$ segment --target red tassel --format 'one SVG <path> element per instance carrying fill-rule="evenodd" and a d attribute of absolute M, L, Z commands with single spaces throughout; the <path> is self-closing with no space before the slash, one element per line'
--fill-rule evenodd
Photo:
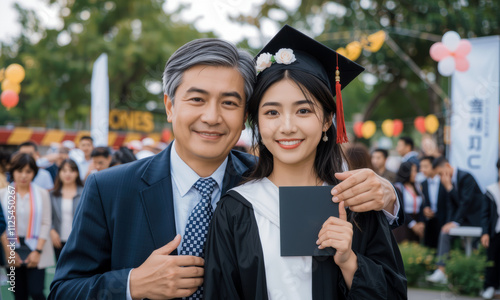
<path fill-rule="evenodd" d="M 335 88 L 336 90 L 336 110 L 337 132 L 337 141 L 336 141 L 338 144 L 347 143 L 348 139 L 345 126 L 342 97 L 341 93 L 340 74 L 339 69 L 337 63 L 336 78 L 335 76 L 336 84 Z"/>

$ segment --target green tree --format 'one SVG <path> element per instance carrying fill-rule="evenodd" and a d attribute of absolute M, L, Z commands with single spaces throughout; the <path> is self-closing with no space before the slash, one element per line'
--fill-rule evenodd
<path fill-rule="evenodd" d="M 93 63 L 102 52 L 108 53 L 108 69 L 110 88 L 110 108 L 116 108 L 144 110 L 147 102 L 152 100 L 158 103 L 159 108 L 163 102 L 163 94 L 160 89 L 162 72 L 166 61 L 174 51 L 184 43 L 197 38 L 211 36 L 211 34 L 201 34 L 190 25 L 174 19 L 162 10 L 163 0 L 117 0 L 113 1 L 77 0 L 62 1 L 50 0 L 50 3 L 64 3 L 59 12 L 64 25 L 61 30 L 43 30 L 34 11 L 24 9 L 16 5 L 22 27 L 21 35 L 11 44 L 1 43 L 0 67 L 15 62 L 22 64 L 26 70 L 26 77 L 22 84 L 22 89 L 18 106 L 10 111 L 0 110 L 0 118 L 3 122 L 12 121 L 18 124 L 34 126 L 63 127 L 67 126 L 85 128 L 90 118 L 90 85 Z M 32 42 L 35 35 L 41 36 L 38 42 Z M 64 123 L 58 120 L 64 115 Z"/>

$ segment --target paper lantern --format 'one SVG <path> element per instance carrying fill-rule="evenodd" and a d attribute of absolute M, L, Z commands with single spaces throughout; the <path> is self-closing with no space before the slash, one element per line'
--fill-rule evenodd
<path fill-rule="evenodd" d="M 365 139 L 369 139 L 370 138 L 375 134 L 376 130 L 376 124 L 372 121 L 367 121 L 363 123 L 362 130 L 362 134 Z"/>
<path fill-rule="evenodd" d="M 10 81 L 9 79 L 4 79 L 6 80 L 3 80 L 1 85 L 2 91 L 6 91 L 9 90 L 13 91 L 17 94 L 19 94 L 21 89 L 21 87 L 19 83 L 15 83 Z"/>
<path fill-rule="evenodd" d="M 363 137 L 362 130 L 363 122 L 355 122 L 353 126 L 353 130 L 356 137 L 359 138 Z"/>
<path fill-rule="evenodd" d="M 388 137 L 392 137 L 394 133 L 394 124 L 393 120 L 389 119 L 385 119 L 387 120 L 384 120 L 381 126 L 382 130 L 383 133 Z"/>
<path fill-rule="evenodd" d="M 404 127 L 403 123 L 400 119 L 397 119 L 393 120 L 393 136 L 399 136 L 402 132 Z"/>
<path fill-rule="evenodd" d="M 425 118 L 422 116 L 420 116 L 415 118 L 414 123 L 415 128 L 422 134 L 426 132 L 425 123 Z"/>
<path fill-rule="evenodd" d="M 439 127 L 439 122 L 436 116 L 432 114 L 431 114 L 426 117 L 424 122 L 425 126 L 425 129 L 431 134 L 435 133 Z"/>
<path fill-rule="evenodd" d="M 23 67 L 21 65 L 17 64 L 10 64 L 5 71 L 5 78 L 14 83 L 18 83 L 19 84 L 25 77 L 25 71 Z"/>
<path fill-rule="evenodd" d="M 2 105 L 3 105 L 9 110 L 17 105 L 19 101 L 19 98 L 18 94 L 13 91 L 10 90 L 6 90 L 5 92 L 4 90 L 0 96 Z"/>
<path fill-rule="evenodd" d="M 385 31 L 381 30 L 373 34 L 369 35 L 365 41 L 363 41 L 363 48 L 369 51 L 374 52 L 378 52 L 384 43 L 386 36 L 386 35 Z"/>

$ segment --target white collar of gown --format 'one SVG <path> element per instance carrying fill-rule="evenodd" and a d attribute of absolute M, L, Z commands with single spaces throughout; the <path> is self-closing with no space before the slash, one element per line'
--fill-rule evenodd
<path fill-rule="evenodd" d="M 279 200 L 279 188 L 267 178 L 259 180 L 254 180 L 232 189 L 237 192 L 252 204 L 257 224 L 264 257 L 264 261 L 268 294 L 270 300 L 292 299 L 303 300 L 312 299 L 312 257 L 281 257 L 280 252 Z"/>

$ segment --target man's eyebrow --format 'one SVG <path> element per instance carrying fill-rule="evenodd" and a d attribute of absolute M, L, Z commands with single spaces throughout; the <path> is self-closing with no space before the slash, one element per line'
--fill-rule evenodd
<path fill-rule="evenodd" d="M 187 93 L 194 93 L 209 94 L 209 92 L 200 88 L 194 87 L 189 88 L 186 92 Z"/>
<path fill-rule="evenodd" d="M 225 92 L 221 93 L 221 96 L 224 97 L 232 97 L 237 98 L 240 102 L 244 99 L 242 97 L 238 92 L 234 91 L 232 92 Z"/>

